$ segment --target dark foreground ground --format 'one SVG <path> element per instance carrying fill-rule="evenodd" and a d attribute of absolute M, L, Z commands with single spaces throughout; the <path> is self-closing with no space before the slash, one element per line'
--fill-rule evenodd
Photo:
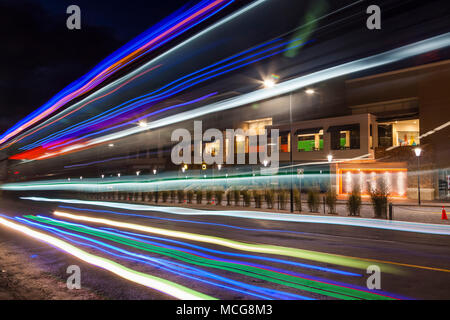
<path fill-rule="evenodd" d="M 211 216 L 181 216 L 154 211 L 142 212 L 138 214 L 167 218 L 219 223 L 250 228 L 284 230 L 298 233 L 247 231 L 238 231 L 216 226 L 132 217 L 119 217 L 121 221 L 145 224 L 155 227 L 227 238 L 243 242 L 275 245 L 336 254 L 364 259 L 374 259 L 395 267 L 399 270 L 398 274 L 382 273 L 382 290 L 414 299 L 450 299 L 450 237 L 445 236 L 334 225 L 303 223 L 294 223 Z M 168 299 L 172 298 L 157 291 L 123 280 L 100 268 L 83 263 L 57 249 L 45 244 L 0 227 L 0 299 Z M 221 299 L 249 299 L 247 295 L 206 287 L 202 284 L 162 273 L 153 268 L 129 262 L 127 266 L 133 269 L 160 276 Z M 11 216 L 30 214 L 51 215 L 58 203 L 43 203 L 20 200 L 10 200 L 2 199 L 0 205 L 0 213 Z M 348 277 L 311 270 L 300 270 L 308 275 L 365 286 L 368 275 L 362 270 L 358 270 L 363 276 L 349 281 Z M 67 267 L 74 264 L 79 265 L 82 271 L 82 290 L 70 290 L 66 289 Z M 267 285 L 263 280 L 253 279 L 237 276 L 237 280 L 263 286 Z M 85 211 L 85 215 L 112 218 L 110 215 Z M 224 249 L 214 245 L 201 244 L 212 249 Z M 298 268 L 285 266 L 286 270 L 299 272 Z M 282 290 L 282 285 L 269 284 L 272 288 Z M 83 205 L 76 205 L 80 208 L 99 208 Z M 337 267 L 324 263 L 314 263 L 329 267 Z M 350 268 L 339 267 L 344 270 L 356 271 Z M 311 295 L 311 297 L 320 299 L 324 297 Z M 226 272 L 221 272 L 225 276 L 231 276 Z"/>

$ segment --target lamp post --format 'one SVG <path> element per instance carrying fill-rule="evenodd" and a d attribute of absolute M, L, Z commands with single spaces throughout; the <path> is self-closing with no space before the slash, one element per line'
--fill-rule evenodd
<path fill-rule="evenodd" d="M 421 203 L 420 188 L 420 158 L 422 151 L 422 149 L 420 148 L 415 148 L 414 151 L 417 158 L 417 167 L 418 169 L 417 174 L 418 192 L 418 204 L 420 207 Z"/>

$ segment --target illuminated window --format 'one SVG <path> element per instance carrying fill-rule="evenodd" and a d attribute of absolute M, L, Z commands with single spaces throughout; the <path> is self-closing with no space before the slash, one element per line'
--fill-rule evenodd
<path fill-rule="evenodd" d="M 335 126 L 329 127 L 328 132 L 330 132 L 331 138 L 331 149 L 333 150 L 360 149 L 360 124 L 352 124 L 350 125 Z"/>
<path fill-rule="evenodd" d="M 312 129 L 301 129 L 296 132 L 297 136 L 297 143 L 298 151 L 302 152 L 307 151 L 316 151 L 323 150 L 323 128 L 314 128 Z"/>

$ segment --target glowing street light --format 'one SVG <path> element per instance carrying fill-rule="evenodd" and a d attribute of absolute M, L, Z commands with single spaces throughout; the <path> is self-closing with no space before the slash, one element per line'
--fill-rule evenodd
<path fill-rule="evenodd" d="M 105 176 L 104 175 L 103 173 L 101 176 L 101 177 L 103 180 Z"/>
<path fill-rule="evenodd" d="M 107 146 L 111 148 L 115 146 L 114 145 L 113 143 L 109 143 L 111 144 L 107 144 L 109 145 Z"/>
<path fill-rule="evenodd" d="M 147 122 L 143 120 L 142 120 L 138 122 L 138 125 L 141 127 L 147 127 Z"/>
<path fill-rule="evenodd" d="M 310 88 L 311 89 L 307 89 L 305 90 L 306 94 L 311 95 L 315 94 L 316 91 L 315 90 Z"/>
<path fill-rule="evenodd" d="M 415 155 L 418 157 L 420 157 L 422 152 L 422 149 L 418 147 L 414 149 Z"/>
<path fill-rule="evenodd" d="M 422 153 L 422 149 L 418 147 L 414 149 L 415 154 L 417 158 L 418 164 L 417 178 L 418 188 L 418 203 L 419 207 L 421 205 L 420 188 L 420 157 Z"/>
<path fill-rule="evenodd" d="M 333 159 L 333 155 L 329 154 L 327 157 L 329 163 L 331 163 Z"/>
<path fill-rule="evenodd" d="M 264 87 L 268 89 L 274 87 L 276 83 L 275 82 L 273 79 L 268 78 L 263 81 L 263 83 Z"/>
<path fill-rule="evenodd" d="M 157 170 L 155 169 L 153 169 L 153 174 L 156 175 L 157 174 Z"/>
<path fill-rule="evenodd" d="M 121 173 L 119 173 L 116 175 L 120 178 L 121 177 Z"/>
<path fill-rule="evenodd" d="M 139 176 L 141 172 L 142 171 L 136 171 L 136 175 Z"/>
<path fill-rule="evenodd" d="M 219 171 L 221 170 L 222 166 L 221 164 L 217 164 L 219 165 L 217 166 Z"/>

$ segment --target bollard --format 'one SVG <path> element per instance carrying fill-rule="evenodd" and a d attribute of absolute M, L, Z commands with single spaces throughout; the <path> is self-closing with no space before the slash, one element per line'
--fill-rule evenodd
<path fill-rule="evenodd" d="M 389 220 L 393 220 L 393 204 L 391 203 L 389 203 L 389 214 L 388 218 Z"/>

